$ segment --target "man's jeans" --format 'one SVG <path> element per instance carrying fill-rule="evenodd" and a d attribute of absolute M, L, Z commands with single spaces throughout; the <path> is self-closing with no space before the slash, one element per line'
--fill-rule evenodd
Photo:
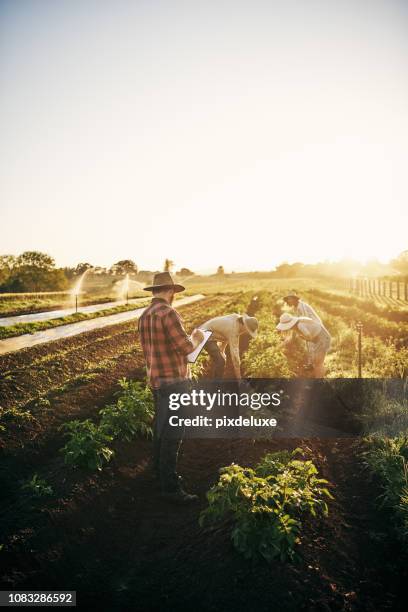
<path fill-rule="evenodd" d="M 155 415 L 153 427 L 153 461 L 154 469 L 160 479 L 161 488 L 163 492 L 174 492 L 178 490 L 180 486 L 177 471 L 177 465 L 178 455 L 184 432 L 184 428 L 172 428 L 169 424 L 169 417 L 172 413 L 169 408 L 169 402 L 168 398 L 170 393 L 184 393 L 189 391 L 189 381 L 186 380 L 168 385 L 164 385 L 158 389 L 153 390 L 155 406 Z"/>
<path fill-rule="evenodd" d="M 222 379 L 224 375 L 225 366 L 226 362 L 225 358 L 221 352 L 217 342 L 213 340 L 209 340 L 204 347 L 206 351 L 209 355 L 211 359 L 212 363 L 212 378 L 217 379 Z"/>

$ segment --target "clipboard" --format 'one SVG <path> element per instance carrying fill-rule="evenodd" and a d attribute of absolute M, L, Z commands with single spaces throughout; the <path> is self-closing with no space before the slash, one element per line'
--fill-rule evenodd
<path fill-rule="evenodd" d="M 200 329 L 200 331 L 204 334 L 204 338 L 202 342 L 194 349 L 194 351 L 187 355 L 187 359 L 188 363 L 195 363 L 203 348 L 211 336 L 213 332 L 209 330 Z"/>

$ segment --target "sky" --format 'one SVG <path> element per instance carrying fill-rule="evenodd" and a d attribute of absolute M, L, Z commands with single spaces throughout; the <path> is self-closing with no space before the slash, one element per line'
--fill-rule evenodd
<path fill-rule="evenodd" d="M 165 257 L 199 272 L 223 265 L 227 271 L 271 269 L 280 262 L 336 260 L 345 257 L 386 261 L 407 248 L 408 144 L 408 2 L 392 0 L 184 0 L 17 0 L 0 0 L 0 254 L 36 250 L 50 253 L 62 267 L 84 261 L 105 267 L 123 258 L 133 259 L 141 269 L 161 269 Z"/>

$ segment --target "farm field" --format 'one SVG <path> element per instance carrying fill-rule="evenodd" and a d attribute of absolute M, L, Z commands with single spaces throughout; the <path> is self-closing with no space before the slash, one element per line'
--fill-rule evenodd
<path fill-rule="evenodd" d="M 150 463 L 151 441 L 139 436 L 129 441 L 113 441 L 114 458 L 100 470 L 73 469 L 65 464 L 60 450 L 67 441 L 61 426 L 75 419 L 99 421 L 98 411 L 114 401 L 121 379 L 144 381 L 144 366 L 135 323 L 128 322 L 0 356 L 1 455 L 0 484 L 6 500 L 1 509 L 0 563 L 2 588 L 75 589 L 81 594 L 81 605 L 112 609 L 161 609 L 182 610 L 192 606 L 199 610 L 247 609 L 270 610 L 272 601 L 278 610 L 356 610 L 403 609 L 408 564 L 403 543 L 390 526 L 390 508 L 378 508 L 378 497 L 382 492 L 380 479 L 368 477 L 365 442 L 351 439 L 231 440 L 185 440 L 179 462 L 187 488 L 200 495 L 198 506 L 180 509 L 162 500 Z M 328 516 L 307 517 L 303 522 L 298 559 L 294 562 L 246 560 L 231 544 L 228 520 L 214 526 L 199 525 L 199 513 L 207 507 L 205 494 L 218 480 L 218 469 L 233 463 L 253 468 L 267 453 L 300 448 L 302 460 L 312 460 L 333 498 L 328 501 Z M 328 377 L 357 377 L 357 319 L 363 323 L 363 373 L 365 377 L 390 378 L 406 377 L 408 324 L 403 307 L 390 312 L 378 304 L 368 309 L 363 301 L 337 289 L 303 284 L 298 289 L 316 308 L 334 338 L 328 361 Z M 232 311 L 243 312 L 255 305 L 261 328 L 257 339 L 242 347 L 244 375 L 252 377 L 284 378 L 304 375 L 302 346 L 292 355 L 285 354 L 274 328 L 282 309 L 281 292 L 297 285 L 290 280 L 285 284 L 250 288 L 245 284 L 208 292 L 198 285 L 193 289 L 207 294 L 203 301 L 179 308 L 188 331 L 210 317 Z M 208 363 L 204 357 L 195 369 L 198 376 L 207 374 Z"/>

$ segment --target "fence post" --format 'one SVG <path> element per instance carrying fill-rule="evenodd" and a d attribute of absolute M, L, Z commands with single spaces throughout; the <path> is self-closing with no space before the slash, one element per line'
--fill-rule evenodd
<path fill-rule="evenodd" d="M 393 283 L 390 279 L 389 284 L 389 297 L 392 298 L 393 296 Z"/>
<path fill-rule="evenodd" d="M 408 301 L 408 281 L 405 281 L 404 284 L 404 295 L 405 301 Z"/>
<path fill-rule="evenodd" d="M 358 378 L 362 378 L 362 329 L 363 327 L 361 322 L 358 322 L 356 326 L 358 333 Z"/>

